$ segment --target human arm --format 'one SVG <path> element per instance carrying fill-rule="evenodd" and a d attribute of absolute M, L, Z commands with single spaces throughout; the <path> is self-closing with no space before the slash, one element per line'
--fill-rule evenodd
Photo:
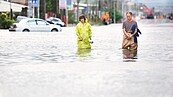
<path fill-rule="evenodd" d="M 126 37 L 128 37 L 128 35 L 125 29 L 126 28 L 123 28 L 123 32 Z"/>
<path fill-rule="evenodd" d="M 133 36 L 130 36 L 126 31 L 124 27 L 123 32 L 124 34 L 127 39 L 129 39 Z"/>
<path fill-rule="evenodd" d="M 131 37 L 135 36 L 138 32 L 138 26 L 136 21 L 135 24 L 133 26 L 134 32 L 131 36 Z"/>
<path fill-rule="evenodd" d="M 135 32 L 129 37 L 133 37 L 137 32 L 137 28 L 136 27 Z"/>
<path fill-rule="evenodd" d="M 122 28 L 123 30 L 124 36 L 127 38 L 129 38 L 129 35 L 126 30 L 126 22 L 123 22 Z"/>
<path fill-rule="evenodd" d="M 76 34 L 79 40 L 82 41 L 83 40 L 81 36 L 80 35 L 80 27 L 79 26 L 81 25 L 77 25 L 76 28 Z"/>

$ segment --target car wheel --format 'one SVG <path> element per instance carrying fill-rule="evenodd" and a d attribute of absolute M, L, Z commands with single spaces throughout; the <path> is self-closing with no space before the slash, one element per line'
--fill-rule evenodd
<path fill-rule="evenodd" d="M 27 29 L 25 29 L 21 32 L 31 32 Z"/>
<path fill-rule="evenodd" d="M 56 29 L 52 29 L 51 32 L 58 32 L 58 30 Z"/>

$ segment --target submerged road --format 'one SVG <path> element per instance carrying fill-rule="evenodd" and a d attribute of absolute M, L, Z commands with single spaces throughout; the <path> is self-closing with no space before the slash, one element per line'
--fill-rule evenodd
<path fill-rule="evenodd" d="M 173 23 L 149 24 L 145 24 L 139 23 L 139 28 L 142 32 L 139 38 L 139 47 L 138 52 L 134 53 L 123 52 L 121 48 L 122 38 L 122 24 L 114 24 L 106 26 L 93 26 L 93 38 L 94 44 L 92 44 L 92 50 L 80 51 L 77 48 L 75 31 L 75 27 L 69 27 L 63 28 L 63 32 L 57 33 L 29 32 L 31 33 L 9 32 L 4 30 L 0 30 L 0 97 L 172 97 L 173 93 L 173 75 L 172 77 L 173 69 L 173 29 Z"/>

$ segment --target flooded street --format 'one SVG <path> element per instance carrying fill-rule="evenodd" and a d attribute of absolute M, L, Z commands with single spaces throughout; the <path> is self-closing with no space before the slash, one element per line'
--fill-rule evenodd
<path fill-rule="evenodd" d="M 1 32 L 0 35 L 1 40 L 0 43 L 0 61 L 1 65 L 26 64 L 31 64 L 54 63 L 62 63 L 87 62 L 112 62 L 119 63 L 123 62 L 121 45 L 122 43 L 122 34 L 121 23 L 116 25 L 100 26 L 93 26 L 93 38 L 94 44 L 92 44 L 92 50 L 88 52 L 86 51 L 78 51 L 76 41 L 75 28 L 73 27 L 63 28 L 63 32 L 55 33 L 47 32 L 49 33 L 41 32 L 36 32 L 24 33 L 16 32 L 18 33 L 10 32 Z M 172 63 L 173 57 L 173 32 L 172 30 L 173 24 L 149 24 L 145 25 L 143 24 L 139 24 L 139 27 L 143 34 L 138 38 L 139 42 L 139 48 L 137 54 L 137 58 L 133 61 L 140 63 Z"/>
<path fill-rule="evenodd" d="M 172 75 L 173 71 L 173 23 L 151 24 L 147 24 L 139 23 L 139 28 L 143 34 L 138 39 L 139 47 L 137 52 L 133 52 L 123 51 L 121 48 L 123 32 L 122 31 L 122 24 L 114 24 L 106 26 L 92 26 L 93 34 L 93 39 L 92 50 L 77 50 L 77 38 L 75 32 L 75 27 L 66 27 L 62 28 L 62 32 L 57 33 L 55 32 L 9 32 L 5 30 L 0 31 L 0 97 L 172 97 L 173 93 L 172 91 L 173 79 Z"/>

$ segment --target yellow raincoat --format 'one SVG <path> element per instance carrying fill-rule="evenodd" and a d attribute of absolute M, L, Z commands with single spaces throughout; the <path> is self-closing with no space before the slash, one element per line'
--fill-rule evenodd
<path fill-rule="evenodd" d="M 89 40 L 92 36 L 92 34 L 91 25 L 87 22 L 84 23 L 84 24 L 80 22 L 79 22 L 76 27 L 76 34 L 78 38 L 77 40 L 78 48 L 83 48 L 90 49 L 91 47 Z M 79 39 L 82 38 L 82 40 Z"/>

